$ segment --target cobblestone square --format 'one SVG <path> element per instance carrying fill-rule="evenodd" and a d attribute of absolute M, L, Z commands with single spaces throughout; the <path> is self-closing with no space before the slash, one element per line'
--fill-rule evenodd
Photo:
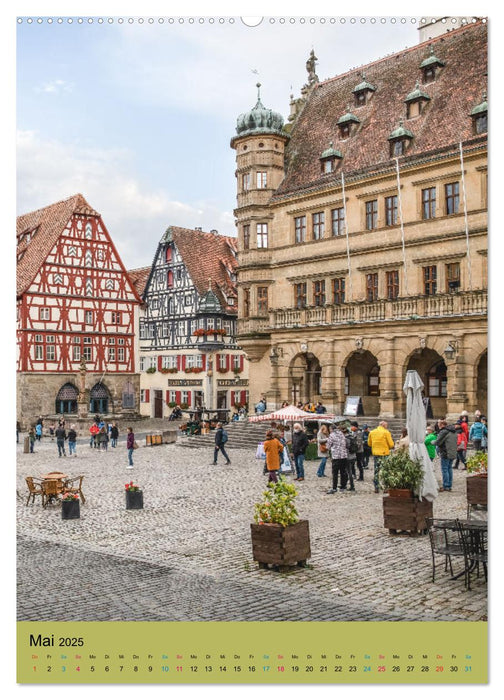
<path fill-rule="evenodd" d="M 207 448 L 189 449 L 179 444 L 142 447 L 134 452 L 135 468 L 128 470 L 125 441 L 103 453 L 89 447 L 87 441 L 78 441 L 77 456 L 58 458 L 56 443 L 45 437 L 35 448 L 35 454 L 23 454 L 21 442 L 17 447 L 18 620 L 273 621 L 315 620 L 320 621 L 478 621 L 487 619 L 487 588 L 483 575 L 471 579 L 472 591 L 465 590 L 463 577 L 452 582 L 439 557 L 433 584 L 429 536 L 390 535 L 383 525 L 382 496 L 374 494 L 371 468 L 365 472 L 365 482 L 356 482 L 356 492 L 326 495 L 331 478 L 316 478 L 317 461 L 305 462 L 306 480 L 297 486 L 299 516 L 309 520 L 312 556 L 307 567 L 283 571 L 263 570 L 253 561 L 250 533 L 254 503 L 259 500 L 267 481 L 252 451 L 229 448 L 232 466 L 212 465 L 213 451 Z M 26 507 L 26 476 L 37 477 L 54 469 L 72 476 L 84 474 L 83 491 L 86 498 L 79 520 L 62 521 L 59 504 L 43 509 L 39 499 Z M 434 504 L 434 517 L 466 517 L 465 472 L 454 470 L 454 491 L 440 493 Z M 144 490 L 144 510 L 125 510 L 125 483 L 133 479 Z M 436 462 L 436 477 L 440 479 L 440 468 Z"/>

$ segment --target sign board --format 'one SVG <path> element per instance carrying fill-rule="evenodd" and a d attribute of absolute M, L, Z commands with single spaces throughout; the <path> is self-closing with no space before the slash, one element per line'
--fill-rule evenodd
<path fill-rule="evenodd" d="M 343 414 L 345 416 L 349 415 L 351 416 L 364 415 L 362 400 L 360 396 L 348 396 L 346 400 L 345 406 Z"/>
<path fill-rule="evenodd" d="M 433 413 L 430 398 L 428 397 L 423 397 L 423 399 L 422 399 L 426 413 L 426 418 L 433 418 Z"/>

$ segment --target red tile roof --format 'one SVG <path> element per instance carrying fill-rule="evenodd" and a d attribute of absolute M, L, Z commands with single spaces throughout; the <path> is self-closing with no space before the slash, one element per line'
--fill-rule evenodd
<path fill-rule="evenodd" d="M 84 214 L 98 217 L 100 216 L 87 202 L 81 194 L 77 194 L 67 199 L 18 217 L 16 234 L 18 242 L 17 249 L 17 295 L 22 294 L 31 283 L 68 223 L 74 213 Z M 33 232 L 29 242 L 23 236 L 26 232 Z"/>
<path fill-rule="evenodd" d="M 148 265 L 147 267 L 137 268 L 132 270 L 128 270 L 127 272 L 132 283 L 134 285 L 139 296 L 142 297 L 145 289 L 146 284 L 148 280 L 151 269 Z"/>
<path fill-rule="evenodd" d="M 320 187 L 340 180 L 340 171 L 323 177 L 319 158 L 331 141 L 344 155 L 341 168 L 347 178 L 361 171 L 374 171 L 395 167 L 395 161 L 390 158 L 388 137 L 398 125 L 400 118 L 404 118 L 404 126 L 414 134 L 412 145 L 400 160 L 413 158 L 473 139 L 470 111 L 483 100 L 483 93 L 487 88 L 487 25 L 481 21 L 447 33 L 411 48 L 320 83 L 315 87 L 293 127 L 290 140 L 286 148 L 287 174 L 272 200 L 295 192 Z M 431 98 L 420 116 L 407 120 L 404 101 L 418 80 L 422 89 Z M 435 56 L 446 64 L 437 74 L 434 82 L 424 84 L 420 64 L 428 56 L 432 44 Z M 355 135 L 345 140 L 340 140 L 337 122 L 347 111 L 348 105 L 361 122 Z M 362 80 L 362 73 L 376 89 L 368 103 L 360 107 L 355 106 L 352 91 Z"/>
<path fill-rule="evenodd" d="M 212 290 L 216 293 L 223 308 L 230 313 L 237 313 L 236 304 L 230 307 L 227 302 L 228 297 L 237 298 L 236 283 L 230 279 L 230 273 L 235 274 L 238 265 L 236 257 L 237 251 L 237 242 L 235 238 L 218 234 L 172 226 L 169 230 L 199 295 L 204 295 L 211 285 Z"/>

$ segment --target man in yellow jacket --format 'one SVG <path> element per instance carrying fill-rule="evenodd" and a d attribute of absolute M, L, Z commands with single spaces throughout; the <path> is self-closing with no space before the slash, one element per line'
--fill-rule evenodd
<path fill-rule="evenodd" d="M 386 421 L 381 421 L 378 427 L 371 431 L 370 432 L 368 438 L 368 444 L 371 448 L 372 453 L 374 460 L 374 483 L 375 493 L 379 493 L 379 482 L 378 477 L 382 459 L 390 454 L 390 450 L 394 447 L 394 443 L 391 434 L 388 429 L 388 425 Z"/>

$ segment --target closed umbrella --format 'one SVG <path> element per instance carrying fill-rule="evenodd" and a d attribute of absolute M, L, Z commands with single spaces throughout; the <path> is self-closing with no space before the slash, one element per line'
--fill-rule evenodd
<path fill-rule="evenodd" d="M 424 474 L 423 483 L 418 496 L 432 502 L 438 494 L 438 488 L 429 456 L 425 445 L 426 423 L 426 413 L 422 398 L 423 381 L 415 370 L 408 370 L 403 388 L 407 398 L 407 427 L 409 439 L 409 454 L 410 458 L 421 462 Z"/>

